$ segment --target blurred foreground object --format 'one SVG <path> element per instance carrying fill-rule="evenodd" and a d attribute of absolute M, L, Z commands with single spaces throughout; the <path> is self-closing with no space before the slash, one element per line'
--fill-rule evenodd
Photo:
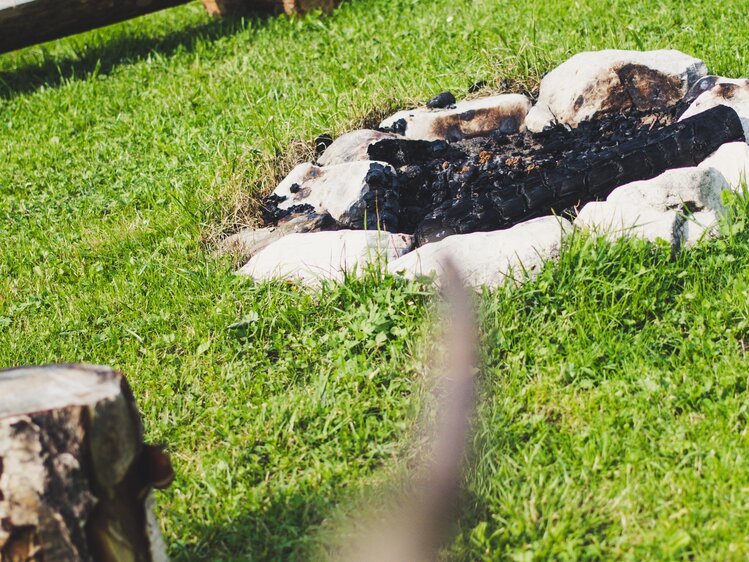
<path fill-rule="evenodd" d="M 54 365 L 0 371 L 0 522 L 0 562 L 100 561 L 107 562 L 154 562 L 167 560 L 166 551 L 153 511 L 152 487 L 165 488 L 174 479 L 170 459 L 161 447 L 145 445 L 139 415 L 129 386 L 123 375 L 106 367 L 82 365 Z"/>
<path fill-rule="evenodd" d="M 452 538 L 460 509 L 465 462 L 471 439 L 471 425 L 475 409 L 476 379 L 478 375 L 478 327 L 471 298 L 454 264 L 445 259 L 441 281 L 444 306 L 440 328 L 443 332 L 436 392 L 437 396 L 434 421 L 429 431 L 429 447 L 420 469 L 411 479 L 405 499 L 398 501 L 391 514 L 379 515 L 364 535 L 361 543 L 356 542 L 340 557 L 342 562 L 436 562 L 439 558 L 439 552 Z"/>
<path fill-rule="evenodd" d="M 186 3 L 190 0 L 0 0 L 0 53 L 6 52 L 119 22 L 149 13 Z M 215 15 L 227 16 L 251 13 L 275 13 L 284 12 L 290 15 L 302 13 L 317 9 L 330 12 L 339 0 L 202 0 L 206 10 Z"/>

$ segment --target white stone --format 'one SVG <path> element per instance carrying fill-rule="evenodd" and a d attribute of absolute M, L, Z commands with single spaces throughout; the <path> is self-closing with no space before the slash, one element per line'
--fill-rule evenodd
<path fill-rule="evenodd" d="M 749 138 L 749 79 L 731 79 L 719 77 L 708 77 L 713 85 L 698 96 L 681 116 L 680 121 L 718 105 L 725 105 L 735 110 L 741 121 L 745 138 Z"/>
<path fill-rule="evenodd" d="M 645 206 L 625 203 L 617 204 L 610 204 L 606 202 L 590 202 L 585 205 L 575 220 L 575 226 L 590 230 L 598 234 L 603 234 L 612 240 L 628 236 L 652 241 L 663 240 L 676 247 L 680 247 L 683 236 L 681 229 L 683 221 L 679 220 L 679 212 L 671 210 L 664 211 Z"/>
<path fill-rule="evenodd" d="M 725 143 L 716 151 L 697 166 L 701 168 L 713 168 L 720 172 L 725 178 L 733 190 L 740 190 L 742 183 L 746 183 L 749 178 L 749 146 L 744 142 Z"/>
<path fill-rule="evenodd" d="M 342 135 L 335 140 L 324 152 L 318 160 L 318 165 L 323 166 L 328 166 L 363 160 L 370 160 L 368 153 L 369 146 L 383 139 L 396 139 L 401 137 L 393 133 L 384 132 L 368 129 L 362 129 L 349 132 Z"/>
<path fill-rule="evenodd" d="M 271 243 L 284 235 L 280 230 L 272 227 L 256 229 L 248 228 L 234 234 L 221 241 L 218 248 L 218 255 L 235 254 L 248 259 L 253 255 Z"/>
<path fill-rule="evenodd" d="M 546 105 L 535 104 L 530 110 L 526 117 L 524 124 L 527 130 L 535 133 L 543 131 L 546 128 L 556 124 L 556 118 Z"/>
<path fill-rule="evenodd" d="M 340 230 L 309 233 L 290 234 L 268 246 L 257 254 L 237 272 L 259 281 L 281 278 L 298 281 L 306 285 L 318 285 L 324 279 L 341 281 L 347 273 L 361 273 L 368 264 L 380 264 L 384 267 L 389 262 L 395 260 L 410 250 L 414 244 L 411 235 L 359 230 Z"/>
<path fill-rule="evenodd" d="M 700 211 L 694 213 L 687 217 L 684 223 L 683 241 L 682 245 L 688 247 L 692 246 L 700 241 L 704 238 L 710 238 L 716 236 L 718 232 L 718 226 L 722 213 L 712 210 Z"/>
<path fill-rule="evenodd" d="M 688 167 L 669 170 L 653 179 L 629 183 L 614 190 L 605 201 L 588 203 L 582 209 L 575 220 L 575 226 L 608 236 L 612 240 L 627 236 L 637 237 L 651 241 L 664 240 L 676 250 L 696 242 L 705 231 L 713 228 L 717 219 L 724 211 L 721 196 L 722 190 L 731 189 L 722 174 L 713 168 Z"/>
<path fill-rule="evenodd" d="M 397 181 L 395 169 L 387 163 L 370 161 L 359 161 L 323 167 L 308 163 L 301 164 L 294 168 L 276 188 L 272 194 L 286 199 L 277 204 L 279 209 L 286 210 L 298 205 L 308 205 L 312 207 L 311 212 L 318 214 L 329 214 L 338 223 L 345 226 L 354 226 L 361 222 L 366 212 L 366 204 L 363 198 L 370 190 L 369 174 L 374 171 L 390 176 L 393 182 Z"/>
<path fill-rule="evenodd" d="M 541 81 L 538 102 L 528 114 L 525 124 L 530 131 L 538 132 L 555 123 L 567 124 L 573 127 L 601 112 L 626 110 L 633 107 L 644 110 L 662 108 L 673 105 L 682 99 L 692 85 L 707 73 L 707 69 L 703 61 L 674 50 L 640 51 L 613 50 L 578 53 L 548 73 Z"/>
<path fill-rule="evenodd" d="M 392 129 L 410 139 L 427 140 L 446 140 L 453 141 L 487 134 L 497 130 L 506 133 L 513 133 L 520 130 L 531 106 L 530 100 L 525 96 L 518 94 L 504 94 L 461 101 L 452 107 L 439 109 L 416 108 L 418 109 L 401 111 L 389 117 L 380 124 L 381 128 Z M 400 120 L 404 120 L 399 130 L 398 124 Z"/>
<path fill-rule="evenodd" d="M 327 215 L 305 215 L 296 216 L 282 222 L 277 226 L 254 229 L 250 228 L 244 229 L 232 235 L 221 241 L 217 249 L 219 255 L 231 254 L 245 261 L 272 243 L 291 233 L 300 233 L 320 230 L 331 218 Z"/>
<path fill-rule="evenodd" d="M 659 210 L 680 210 L 685 207 L 694 210 L 701 210 L 706 209 L 723 211 L 721 192 L 730 188 L 723 175 L 711 168 L 686 167 L 671 169 L 651 179 L 632 182 L 616 188 L 607 198 L 607 202 L 615 204 L 634 204 L 638 206 L 646 206 Z"/>
<path fill-rule="evenodd" d="M 495 287 L 509 280 L 521 283 L 525 273 L 532 274 L 537 273 L 546 261 L 559 256 L 564 231 L 572 227 L 568 221 L 557 217 L 543 217 L 521 223 L 509 229 L 449 236 L 441 241 L 424 245 L 387 265 L 390 273 L 399 273 L 409 278 L 424 276 L 441 276 L 446 258 L 450 260 L 461 272 L 467 284 L 474 287 L 484 286 Z"/>

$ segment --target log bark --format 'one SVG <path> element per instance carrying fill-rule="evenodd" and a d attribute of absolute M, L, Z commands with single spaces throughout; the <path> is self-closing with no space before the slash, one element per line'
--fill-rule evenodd
<path fill-rule="evenodd" d="M 203 0 L 203 4 L 207 11 L 213 15 L 224 16 L 241 15 L 254 12 L 286 13 L 288 15 L 294 15 L 301 14 L 318 9 L 330 14 L 341 0 Z"/>
<path fill-rule="evenodd" d="M 0 53 L 6 52 L 119 22 L 156 11 L 186 3 L 190 0 L 0 0 Z M 330 13 L 340 0 L 202 0 L 206 10 L 215 15 L 225 16 L 240 15 L 255 12 L 284 12 L 290 15 L 304 13 L 317 8 Z"/>
<path fill-rule="evenodd" d="M 108 368 L 80 365 L 62 365 L 0 370 L 0 528 L 0 562 L 98 561 L 111 562 L 153 562 L 167 560 L 165 548 L 153 512 L 152 488 L 154 483 L 168 485 L 173 474 L 167 457 L 161 449 L 144 445 L 142 427 L 130 388 L 122 375 Z"/>
<path fill-rule="evenodd" d="M 0 0 L 0 53 L 9 51 L 108 25 L 156 11 L 186 3 L 189 0 Z"/>

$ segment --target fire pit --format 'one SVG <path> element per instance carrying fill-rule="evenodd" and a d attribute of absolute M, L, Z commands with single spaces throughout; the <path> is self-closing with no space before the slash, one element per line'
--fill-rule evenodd
<path fill-rule="evenodd" d="M 329 255 L 345 251 L 344 236 L 353 229 L 377 234 L 373 249 L 393 262 L 409 250 L 408 237 L 423 257 L 442 250 L 440 244 L 455 236 L 449 247 L 476 232 L 505 233 L 501 246 L 507 246 L 508 236 L 537 217 L 554 216 L 560 234 L 587 202 L 604 200 L 618 188 L 637 191 L 630 199 L 638 199 L 643 179 L 668 184 L 668 170 L 696 167 L 725 144 L 746 139 L 740 93 L 749 86 L 707 76 L 703 62 L 669 50 L 649 53 L 608 51 L 577 55 L 545 77 L 535 107 L 523 96 L 510 94 L 459 102 L 448 91 L 438 95 L 425 108 L 400 112 L 383 122 L 379 129 L 352 132 L 329 144 L 317 163 L 298 166 L 264 202 L 264 219 L 270 228 L 258 236 L 255 230 L 245 248 L 248 254 L 266 253 L 265 257 L 253 257 L 241 271 L 262 279 L 306 264 L 305 253 L 284 258 L 285 267 L 263 276 L 253 273 L 273 249 L 275 239 L 294 233 L 294 248 L 312 240 L 314 230 L 339 231 Z M 669 213 L 720 212 L 720 203 L 702 193 L 705 181 L 718 191 L 729 187 L 721 175 L 696 174 L 695 198 L 711 202 L 685 200 L 675 207 L 673 193 L 649 205 L 661 215 L 649 214 L 657 220 L 678 220 Z M 619 218 L 620 210 L 603 215 Z M 339 270 L 351 265 L 338 261 Z M 679 187 L 666 185 L 666 192 Z M 388 237 L 398 234 L 398 243 Z"/>

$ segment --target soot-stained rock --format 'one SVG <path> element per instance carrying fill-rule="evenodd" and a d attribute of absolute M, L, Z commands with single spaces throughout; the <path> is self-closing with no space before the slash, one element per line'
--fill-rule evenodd
<path fill-rule="evenodd" d="M 519 131 L 531 106 L 530 100 L 521 94 L 504 94 L 458 102 L 455 106 L 445 109 L 434 109 L 420 108 L 398 112 L 381 123 L 380 128 L 401 134 L 407 138 L 431 141 L 438 140 L 456 141 L 497 132 L 508 134 Z"/>
<path fill-rule="evenodd" d="M 383 139 L 396 139 L 400 137 L 397 134 L 367 129 L 362 129 L 349 132 L 344 134 L 339 137 L 328 146 L 318 160 L 318 165 L 323 166 L 328 166 L 363 160 L 369 160 L 368 151 L 369 146 Z"/>
<path fill-rule="evenodd" d="M 719 105 L 731 107 L 738 114 L 743 126 L 745 137 L 749 139 L 749 79 L 732 79 L 713 76 L 708 76 L 697 82 L 687 95 L 687 100 L 693 100 L 679 120 L 686 119 Z"/>
<path fill-rule="evenodd" d="M 397 176 L 393 167 L 383 162 L 360 161 L 323 167 L 308 163 L 299 165 L 284 179 L 264 202 L 264 219 L 273 226 L 289 215 L 301 213 L 329 214 L 340 228 L 398 230 L 398 199 Z"/>
<path fill-rule="evenodd" d="M 529 130 L 537 132 L 558 122 L 575 127 L 581 122 L 606 112 L 632 110 L 645 111 L 664 110 L 677 104 L 700 78 L 706 75 L 707 70 L 703 61 L 674 50 L 644 51 L 605 50 L 577 54 L 547 74 L 542 80 L 537 104 L 528 113 L 525 123 Z"/>
<path fill-rule="evenodd" d="M 300 234 L 290 234 L 268 246 L 257 254 L 236 273 L 261 281 L 280 278 L 299 281 L 307 285 L 318 285 L 323 279 L 342 280 L 347 273 L 356 272 L 361 273 L 367 265 L 374 264 L 385 267 L 388 262 L 395 260 L 407 252 L 412 248 L 412 237 L 404 234 L 393 234 L 385 232 L 354 230 L 335 231 Z"/>
<path fill-rule="evenodd" d="M 749 180 L 749 145 L 744 142 L 733 142 L 724 144 L 715 152 L 699 164 L 699 168 L 713 168 L 720 172 L 725 178 L 732 189 L 739 192 L 743 185 Z"/>
<path fill-rule="evenodd" d="M 438 242 L 427 244 L 389 264 L 388 268 L 391 273 L 398 273 L 410 278 L 425 276 L 440 275 L 447 258 L 460 270 L 466 283 L 475 287 L 484 286 L 495 287 L 508 280 L 521 281 L 527 273 L 532 274 L 540 270 L 545 261 L 559 256 L 564 231 L 572 229 L 569 221 L 556 217 L 544 217 L 525 222 L 505 230 L 457 235 Z"/>
<path fill-rule="evenodd" d="M 672 169 L 652 179 L 630 183 L 613 190 L 605 201 L 588 203 L 580 212 L 575 220 L 576 226 L 604 234 L 613 239 L 628 236 L 643 238 L 652 241 L 659 239 L 669 242 L 674 250 L 695 242 L 706 229 L 714 225 L 718 216 L 724 212 L 721 196 L 722 191 L 731 188 L 722 174 L 713 168 L 688 167 Z"/>

